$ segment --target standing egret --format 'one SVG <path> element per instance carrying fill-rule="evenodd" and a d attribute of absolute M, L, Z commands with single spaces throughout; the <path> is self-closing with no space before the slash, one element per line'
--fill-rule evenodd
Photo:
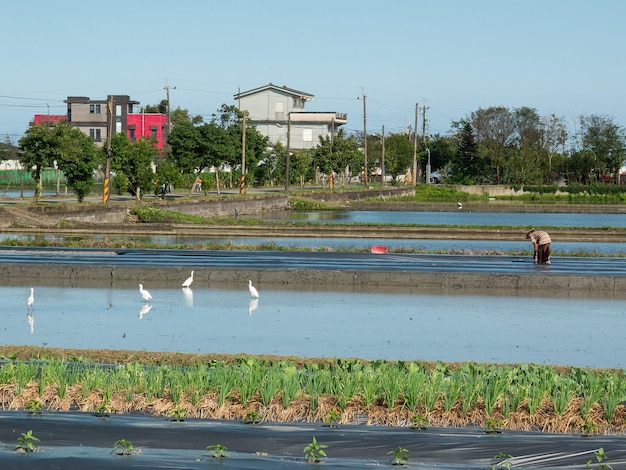
<path fill-rule="evenodd" d="M 256 288 L 252 285 L 252 281 L 250 279 L 249 282 L 249 289 L 251 296 L 253 299 L 257 299 L 259 298 L 259 294 Z"/>
<path fill-rule="evenodd" d="M 34 303 L 34 288 L 31 287 L 30 291 L 30 295 L 28 299 L 27 300 L 27 307 L 31 309 Z"/>
<path fill-rule="evenodd" d="M 192 269 L 191 273 L 190 277 L 189 277 L 183 282 L 182 287 L 188 288 L 192 284 L 193 280 L 194 271 Z"/>
<path fill-rule="evenodd" d="M 139 284 L 139 291 L 141 295 L 145 302 L 149 302 L 152 298 L 151 294 L 148 291 L 144 289 L 142 284 Z"/>

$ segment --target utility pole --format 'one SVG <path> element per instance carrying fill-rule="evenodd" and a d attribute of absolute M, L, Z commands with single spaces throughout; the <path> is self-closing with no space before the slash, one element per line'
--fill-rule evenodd
<path fill-rule="evenodd" d="M 364 138 L 364 185 L 367 186 L 368 184 L 368 160 L 367 143 L 367 139 L 366 120 L 367 122 L 366 113 L 366 96 L 364 93 L 362 97 L 363 103 L 363 115 L 364 121 L 363 126 L 364 132 L 363 130 Z"/>
<path fill-rule="evenodd" d="M 418 103 L 416 103 L 415 110 L 415 126 L 413 135 L 414 137 L 413 159 L 412 180 L 412 185 L 416 186 L 417 182 L 417 136 L 418 122 L 419 108 Z"/>
<path fill-rule="evenodd" d="M 107 105 L 107 133 L 105 175 L 103 185 L 103 203 L 107 203 L 109 201 L 110 187 L 110 176 L 111 168 L 112 150 L 111 146 L 113 127 L 113 96 L 109 94 Z"/>
<path fill-rule="evenodd" d="M 285 192 L 289 192 L 289 186 L 290 180 L 289 182 L 290 174 L 289 176 L 290 156 L 290 139 L 291 117 L 291 113 L 288 114 L 287 137 L 286 154 L 285 177 Z"/>
<path fill-rule="evenodd" d="M 426 109 L 428 108 L 424 105 L 422 108 L 422 136 L 424 144 L 426 144 Z"/>
<path fill-rule="evenodd" d="M 245 110 L 243 113 L 242 130 L 242 158 L 241 167 L 240 190 L 240 194 L 245 194 L 246 190 L 245 185 L 246 163 L 245 161 L 246 145 L 246 114 Z"/>
<path fill-rule="evenodd" d="M 166 81 L 166 86 L 163 88 L 166 90 L 167 108 L 167 124 L 168 138 L 171 132 L 171 115 L 170 94 L 170 88 L 176 89 L 176 87 L 170 87 L 167 82 L 167 78 Z"/>
<path fill-rule="evenodd" d="M 384 187 L 385 185 L 385 128 L 383 124 L 382 126 L 382 135 L 381 140 L 382 138 L 381 167 L 381 186 Z"/>

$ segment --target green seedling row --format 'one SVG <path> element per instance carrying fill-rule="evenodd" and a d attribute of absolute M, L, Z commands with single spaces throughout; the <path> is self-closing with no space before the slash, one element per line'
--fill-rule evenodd
<path fill-rule="evenodd" d="M 294 363 L 288 360 L 272 360 L 250 356 L 228 361 L 214 361 L 182 367 L 144 365 L 137 362 L 107 366 L 54 359 L 42 362 L 5 362 L 0 367 L 0 388 L 13 387 L 14 395 L 20 395 L 27 386 L 35 387 L 42 403 L 46 402 L 50 387 L 56 388 L 59 400 L 64 400 L 70 388 L 78 389 L 83 400 L 97 392 L 106 405 L 115 395 L 130 404 L 139 394 L 148 402 L 167 399 L 174 408 L 181 406 L 199 407 L 208 395 L 220 407 L 236 404 L 244 409 L 256 403 L 262 408 L 278 403 L 286 410 L 297 400 L 308 402 L 309 414 L 314 415 L 323 397 L 332 397 L 333 409 L 340 413 L 356 403 L 364 413 L 385 409 L 426 416 L 436 412 L 469 415 L 476 410 L 481 410 L 486 419 L 494 417 L 504 422 L 521 409 L 530 416 L 548 411 L 558 418 L 575 412 L 581 428 L 592 419 L 601 419 L 610 425 L 626 401 L 626 378 L 622 371 L 578 368 L 561 369 L 530 364 L 504 365 L 465 363 L 451 365 L 443 363 L 368 361 L 337 359 L 331 362 Z M 623 419 L 616 419 L 612 426 L 618 428 Z"/>

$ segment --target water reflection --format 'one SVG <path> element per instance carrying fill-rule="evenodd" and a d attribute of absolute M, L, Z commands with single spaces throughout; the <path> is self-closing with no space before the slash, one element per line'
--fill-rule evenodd
<path fill-rule="evenodd" d="M 31 312 L 27 312 L 26 317 L 27 315 L 27 320 L 29 324 L 30 328 L 30 334 L 32 335 L 34 332 L 34 318 Z"/>
<path fill-rule="evenodd" d="M 192 308 L 193 306 L 193 292 L 191 288 L 187 287 L 183 287 L 182 289 L 184 300 L 184 304 L 188 307 Z"/>
<path fill-rule="evenodd" d="M 23 312 L 26 287 L 0 286 L 0 297 L 3 301 L 0 317 L 6 343 L 16 345 L 47 345 L 51 347 L 89 349 L 133 349 L 195 353 L 253 354 L 312 357 L 357 357 L 368 359 L 519 363 L 526 362 L 587 367 L 624 367 L 623 310 L 626 293 L 620 291 L 602 296 L 590 292 L 569 292 L 564 296 L 555 296 L 548 290 L 524 294 L 514 291 L 509 295 L 470 295 L 458 289 L 428 291 L 416 288 L 409 291 L 319 290 L 303 287 L 296 289 L 275 289 L 265 284 L 263 314 L 258 314 L 260 302 L 247 296 L 239 280 L 224 288 L 200 286 L 193 290 L 193 308 L 182 303 L 179 282 L 170 287 L 154 282 L 162 314 L 151 316 L 153 304 L 138 297 L 135 281 L 125 281 L 113 285 L 85 287 L 35 285 L 39 301 L 46 305 L 45 314 L 37 317 L 37 337 L 34 336 L 34 312 L 27 312 L 29 328 L 15 319 L 15 312 Z M 130 312 L 145 321 L 128 322 Z M 242 316 L 244 306 L 248 306 L 248 315 Z"/>
<path fill-rule="evenodd" d="M 141 308 L 138 316 L 140 320 L 142 319 L 144 315 L 150 312 L 152 308 L 152 305 L 149 303 L 145 303 Z"/>
<path fill-rule="evenodd" d="M 258 308 L 259 303 L 259 299 L 258 298 L 254 298 L 250 300 L 248 307 L 248 315 L 251 316 L 254 311 Z"/>

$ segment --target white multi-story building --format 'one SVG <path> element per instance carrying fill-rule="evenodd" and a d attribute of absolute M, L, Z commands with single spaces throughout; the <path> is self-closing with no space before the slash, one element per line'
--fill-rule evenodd
<path fill-rule="evenodd" d="M 247 118 L 253 123 L 260 134 L 268 137 L 271 144 L 281 143 L 285 148 L 289 144 L 289 150 L 311 149 L 319 145 L 319 139 L 334 135 L 339 127 L 347 123 L 347 114 L 332 112 L 308 112 L 304 110 L 306 102 L 313 100 L 313 95 L 302 92 L 285 86 L 280 87 L 270 83 L 264 86 L 236 94 L 234 98 L 238 103 L 238 108 L 247 113 Z"/>

